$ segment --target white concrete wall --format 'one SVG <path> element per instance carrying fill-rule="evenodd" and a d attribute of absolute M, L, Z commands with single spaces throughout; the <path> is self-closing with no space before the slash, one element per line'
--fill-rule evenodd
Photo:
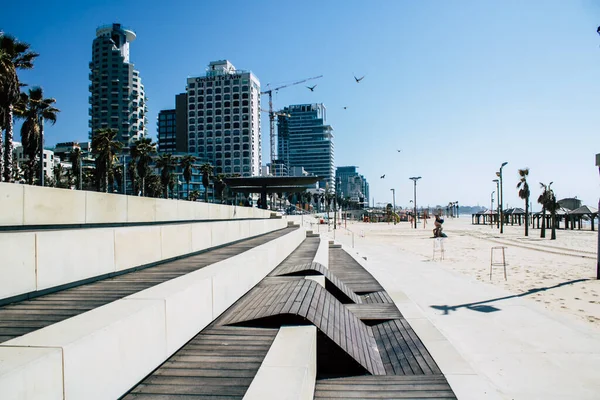
<path fill-rule="evenodd" d="M 14 399 L 50 398 L 39 392 L 51 382 L 64 390 L 64 399 L 107 399 L 118 398 L 159 365 L 261 280 L 301 243 L 305 236 L 304 229 L 298 229 L 267 243 L 225 260 L 77 316 L 1 344 L 0 349 L 0 399 Z M 39 360 L 50 355 L 43 353 L 30 355 L 23 353 L 32 347 L 41 352 L 55 352 L 52 356 L 58 355 L 58 361 L 53 358 L 41 364 Z M 61 376 L 56 376 L 61 362 L 64 367 Z M 21 383 L 26 375 L 27 386 Z M 10 381 L 15 383 L 8 385 L 1 384 Z M 314 377 L 312 383 L 314 392 Z"/>
<path fill-rule="evenodd" d="M 306 400 L 313 399 L 316 379 L 316 351 L 317 331 L 314 325 L 307 326 L 282 326 L 243 399 L 248 400 Z"/>
<path fill-rule="evenodd" d="M 0 232 L 0 275 L 5 278 L 0 280 L 0 299 L 49 288 L 105 274 L 124 270 L 176 257 L 265 233 L 285 227 L 288 223 L 282 219 L 271 219 L 267 220 L 221 221 L 202 223 L 190 223 L 129 227 L 57 230 L 30 232 Z"/>
<path fill-rule="evenodd" d="M 42 187 L 8 183 L 0 183 L 0 210 L 8 210 L 0 214 L 0 226 L 44 225 L 67 224 L 113 223 L 170 221 L 204 219 L 270 218 L 271 211 L 260 209 L 175 200 L 158 199 L 142 197 Z"/>
<path fill-rule="evenodd" d="M 329 242 L 328 238 L 320 237 L 319 245 L 313 261 L 322 265 L 327 269 L 329 265 Z"/>

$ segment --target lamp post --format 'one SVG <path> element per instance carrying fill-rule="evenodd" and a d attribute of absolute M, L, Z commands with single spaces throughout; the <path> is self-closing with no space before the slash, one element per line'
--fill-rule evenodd
<path fill-rule="evenodd" d="M 456 208 L 456 215 L 458 219 L 459 216 L 459 202 L 457 201 L 455 202 Z"/>
<path fill-rule="evenodd" d="M 500 200 L 500 214 L 501 220 L 500 229 L 500 233 L 503 233 L 503 227 L 504 223 L 503 218 L 503 198 L 502 177 L 502 170 L 505 165 L 507 165 L 507 161 L 501 164 L 501 165 L 499 173 L 500 195 L 499 202 Z"/>
<path fill-rule="evenodd" d="M 491 200 L 490 217 L 490 227 L 493 227 L 493 217 L 492 219 L 493 211 L 494 195 L 495 191 L 492 191 L 491 194 Z"/>
<path fill-rule="evenodd" d="M 600 279 L 600 200 L 599 198 L 598 207 L 599 213 L 597 214 L 598 218 L 598 223 L 597 227 L 598 231 L 597 254 L 597 279 Z M 600 174 L 600 153 L 596 154 L 596 165 L 598 168 Z"/>
<path fill-rule="evenodd" d="M 417 181 L 422 178 L 420 176 L 418 177 L 411 177 L 408 179 L 413 180 L 414 184 L 414 227 L 416 230 L 417 226 L 417 212 L 416 193 L 416 189 Z"/>
<path fill-rule="evenodd" d="M 496 192 L 498 195 L 498 205 L 500 199 L 499 179 L 494 179 L 493 182 L 495 182 L 497 187 Z M 498 207 L 497 205 L 497 210 L 496 210 L 498 215 L 497 220 L 497 228 L 499 228 L 499 212 Z M 496 175 L 499 176 L 499 172 L 496 172 Z"/>
<path fill-rule="evenodd" d="M 396 224 L 395 213 L 395 189 L 393 188 L 389 190 L 391 190 L 392 191 L 393 195 L 393 211 L 394 225 Z"/>

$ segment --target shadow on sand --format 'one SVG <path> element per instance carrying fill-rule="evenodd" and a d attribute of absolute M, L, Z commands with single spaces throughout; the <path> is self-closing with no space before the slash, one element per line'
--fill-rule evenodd
<path fill-rule="evenodd" d="M 579 279 L 560 283 L 553 286 L 531 289 L 526 292 L 519 294 L 502 297 L 470 303 L 461 304 L 452 306 L 448 305 L 432 305 L 431 308 L 438 310 L 444 311 L 443 315 L 448 315 L 450 311 L 455 311 L 460 308 L 466 308 L 470 310 L 487 313 L 498 311 L 500 311 L 500 309 L 486 303 L 490 303 L 508 299 L 528 296 L 537 293 L 564 286 L 587 281 L 591 279 L 586 279 Z"/>

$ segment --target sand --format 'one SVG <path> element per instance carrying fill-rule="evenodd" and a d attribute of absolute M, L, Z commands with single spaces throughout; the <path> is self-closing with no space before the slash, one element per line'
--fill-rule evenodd
<path fill-rule="evenodd" d="M 414 230 L 405 222 L 397 224 L 352 222 L 347 224 L 347 229 L 355 233 L 356 246 L 360 246 L 361 241 L 384 243 L 422 258 L 423 262 L 437 262 L 440 268 L 447 268 L 477 280 L 499 286 L 512 293 L 542 305 L 549 310 L 583 320 L 600 329 L 600 280 L 596 280 L 596 249 L 598 232 L 586 231 L 557 230 L 557 240 L 550 240 L 550 230 L 546 230 L 546 239 L 540 239 L 540 229 L 530 229 L 529 236 L 524 237 L 524 226 L 505 226 L 504 235 L 494 226 L 472 225 L 470 217 L 446 218 L 443 231 L 449 236 L 444 241 L 445 258 L 441 261 L 436 253 L 436 261 L 432 260 L 433 253 L 432 224 L 430 219 L 425 229 L 421 223 Z M 495 266 L 490 281 L 490 252 L 492 246 L 506 246 L 507 278 L 505 282 L 502 266 Z M 346 237 L 346 244 L 349 234 L 342 229 L 337 234 Z"/>

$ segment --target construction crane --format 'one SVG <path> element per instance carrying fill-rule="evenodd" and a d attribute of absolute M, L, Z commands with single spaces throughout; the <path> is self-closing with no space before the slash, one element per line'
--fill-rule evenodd
<path fill-rule="evenodd" d="M 268 94 L 269 98 L 269 109 L 268 111 L 269 115 L 270 131 L 269 129 L 270 137 L 270 152 L 271 164 L 275 161 L 276 157 L 275 138 L 275 117 L 278 113 L 273 111 L 272 93 L 284 88 L 296 85 L 312 80 L 321 78 L 324 75 L 319 75 L 319 76 L 308 78 L 267 90 L 261 92 L 261 95 Z"/>

